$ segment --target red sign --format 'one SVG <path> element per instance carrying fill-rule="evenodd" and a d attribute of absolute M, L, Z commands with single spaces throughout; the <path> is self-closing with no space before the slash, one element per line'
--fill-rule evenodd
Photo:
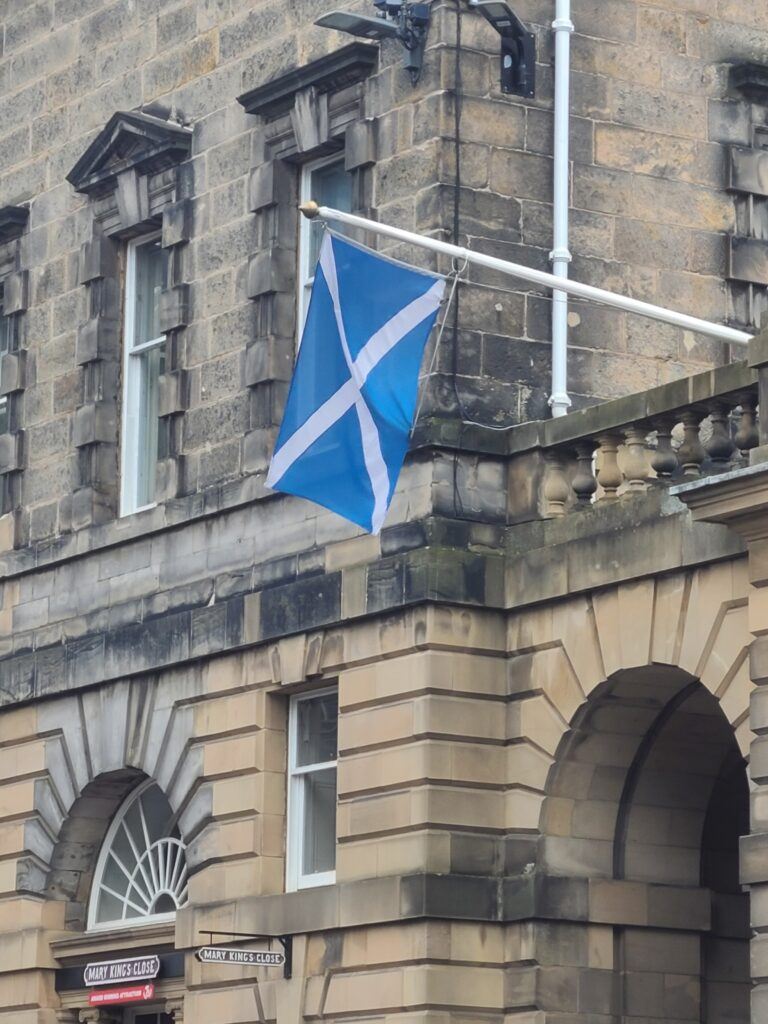
<path fill-rule="evenodd" d="M 94 991 L 89 996 L 89 1006 L 95 1006 L 120 1004 L 130 1002 L 150 1001 L 154 998 L 155 986 L 151 984 L 127 986 L 119 988 Z"/>

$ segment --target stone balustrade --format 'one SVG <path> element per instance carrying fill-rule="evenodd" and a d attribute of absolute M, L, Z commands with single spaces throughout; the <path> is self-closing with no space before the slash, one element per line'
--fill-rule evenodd
<path fill-rule="evenodd" d="M 508 504 L 510 523 L 539 518 L 556 518 L 656 488 L 724 473 L 768 458 L 768 423 L 759 423 L 760 394 L 768 387 L 768 331 L 752 340 L 746 359 L 556 419 L 525 424 L 511 430 L 508 437 L 510 462 Z"/>

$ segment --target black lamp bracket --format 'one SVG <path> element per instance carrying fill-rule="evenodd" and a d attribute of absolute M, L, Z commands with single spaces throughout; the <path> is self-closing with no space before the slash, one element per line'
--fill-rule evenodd
<path fill-rule="evenodd" d="M 469 0 L 469 7 L 479 11 L 499 34 L 501 39 L 500 70 L 501 91 L 506 94 L 513 94 L 531 98 L 535 96 L 536 57 L 536 38 L 504 0 Z"/>
<path fill-rule="evenodd" d="M 405 50 L 403 65 L 408 72 L 413 85 L 418 84 L 423 64 L 424 52 L 428 33 L 430 17 L 430 5 L 426 3 L 411 3 L 406 0 L 374 0 L 374 5 L 378 10 L 378 18 L 396 23 L 398 29 L 397 38 Z"/>

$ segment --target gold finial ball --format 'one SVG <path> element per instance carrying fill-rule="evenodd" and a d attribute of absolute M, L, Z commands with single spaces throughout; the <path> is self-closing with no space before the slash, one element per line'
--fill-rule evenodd
<path fill-rule="evenodd" d="M 315 201 L 311 200 L 299 205 L 300 212 L 308 219 L 315 219 L 319 214 L 319 206 Z"/>

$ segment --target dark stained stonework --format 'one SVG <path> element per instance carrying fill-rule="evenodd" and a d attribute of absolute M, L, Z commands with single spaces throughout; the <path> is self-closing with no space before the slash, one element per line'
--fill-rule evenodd
<path fill-rule="evenodd" d="M 78 192 L 89 194 L 111 187 L 120 175 L 132 170 L 142 174 L 155 173 L 174 165 L 189 155 L 192 133 L 189 127 L 139 111 L 121 111 L 114 114 L 67 175 L 67 179 Z"/>
<path fill-rule="evenodd" d="M 238 101 L 249 114 L 260 115 L 270 120 L 291 109 L 296 94 L 312 86 L 320 92 L 335 92 L 363 80 L 374 71 L 378 60 L 379 46 L 358 42 L 353 42 L 327 55 L 284 74 L 239 96 Z"/>
<path fill-rule="evenodd" d="M 307 162 L 343 159 L 355 213 L 546 270 L 552 265 L 553 0 L 512 3 L 538 38 L 537 96 L 531 102 L 499 92 L 498 36 L 471 5 L 434 4 L 422 79 L 412 86 L 395 43 L 367 44 L 314 26 L 321 0 L 64 0 L 0 4 L 0 283 L 13 330 L 0 381 L 12 415 L 0 442 L 0 474 L 9 484 L 0 514 L 0 933 L 4 954 L 0 1017 L 21 1024 L 94 1024 L 82 989 L 54 990 L 53 973 L 138 950 L 174 950 L 187 969 L 157 980 L 157 1008 L 179 1024 L 424 1019 L 599 1024 L 627 1021 L 749 1021 L 750 969 L 756 981 L 751 1024 L 768 1020 L 766 874 L 768 757 L 766 464 L 768 432 L 768 336 L 751 343 L 747 361 L 717 342 L 574 300 L 569 306 L 570 417 L 549 418 L 551 298 L 512 279 L 467 267 L 437 353 L 427 353 L 420 416 L 386 524 L 375 538 L 312 503 L 270 491 L 264 483 L 297 352 L 298 193 Z M 573 0 L 571 266 L 573 277 L 718 321 L 756 329 L 766 302 L 768 102 L 763 83 L 768 32 L 757 0 Z M 89 930 L 89 898 L 102 842 L 125 794 L 150 777 L 165 791 L 187 849 L 190 902 L 171 920 L 123 930 Z M 153 508 L 119 515 L 126 248 L 131 239 L 157 232 L 168 259 L 169 283 L 158 297 L 165 361 L 157 398 L 162 441 Z M 339 695 L 335 881 L 292 893 L 287 870 L 291 700 L 334 687 Z M 294 938 L 294 975 L 202 972 L 191 955 L 209 929 Z M 449 274 L 451 265 L 420 250 L 359 236 L 394 257 Z"/>
<path fill-rule="evenodd" d="M 5 206 L 0 209 L 0 245 L 18 237 L 25 231 L 29 216 L 29 208 L 21 206 Z"/>
<path fill-rule="evenodd" d="M 764 64 L 748 63 L 746 64 L 735 64 L 732 68 L 730 74 L 730 80 L 732 88 L 753 102 L 764 104 L 768 101 L 768 65 Z"/>

